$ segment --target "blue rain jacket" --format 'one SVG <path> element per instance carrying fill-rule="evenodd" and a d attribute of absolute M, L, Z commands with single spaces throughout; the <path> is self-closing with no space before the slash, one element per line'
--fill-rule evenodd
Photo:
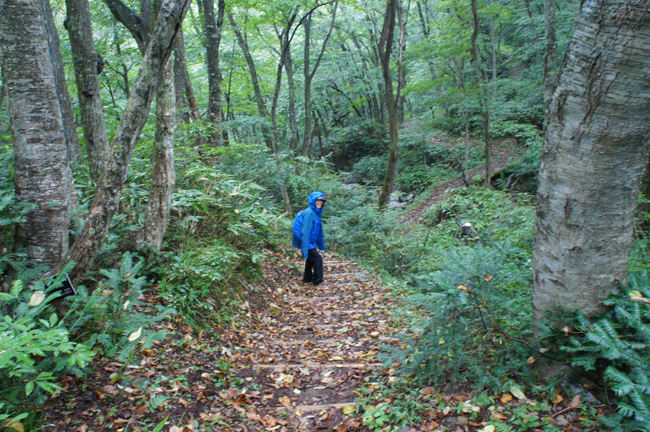
<path fill-rule="evenodd" d="M 309 249 L 318 248 L 322 250 L 326 250 L 321 217 L 323 209 L 319 209 L 314 205 L 317 198 L 327 198 L 323 193 L 317 191 L 311 193 L 308 200 L 309 204 L 308 208 L 300 212 L 303 218 L 301 237 L 299 239 L 294 233 L 292 242 L 294 247 L 301 248 L 303 259 L 307 259 Z"/>

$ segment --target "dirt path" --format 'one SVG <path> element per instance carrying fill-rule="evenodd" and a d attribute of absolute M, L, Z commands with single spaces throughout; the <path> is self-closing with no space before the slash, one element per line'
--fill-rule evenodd
<path fill-rule="evenodd" d="M 441 201 L 448 190 L 460 187 L 464 185 L 462 178 L 459 178 L 435 188 L 431 196 L 427 201 L 408 213 L 407 218 L 411 224 L 421 223 L 421 220 L 426 211 L 433 205 Z M 505 167 L 512 157 L 505 151 L 497 151 L 493 151 L 493 155 L 498 156 L 498 158 L 492 162 L 492 172 L 496 173 Z M 485 165 L 481 166 L 469 171 L 469 177 L 470 179 L 477 175 L 485 176 Z"/>
<path fill-rule="evenodd" d="M 99 359 L 86 379 L 67 377 L 61 384 L 63 389 L 48 401 L 44 409 L 46 431 L 151 431 L 168 416 L 164 431 L 308 431 L 319 430 L 334 431 L 363 430 L 361 414 L 355 414 L 355 399 L 361 394 L 360 387 L 375 371 L 380 373 L 379 381 L 390 379 L 377 357 L 382 345 L 398 343 L 394 336 L 403 329 L 392 328 L 391 314 L 396 306 L 388 291 L 353 263 L 328 256 L 325 262 L 326 285 L 316 286 L 300 283 L 301 273 L 297 268 L 298 259 L 279 254 L 265 265 L 265 282 L 255 287 L 247 286 L 251 300 L 243 305 L 243 314 L 231 325 L 195 334 L 190 327 L 169 323 L 163 324 L 171 335 L 149 350 L 143 350 L 131 364 Z M 146 301 L 155 302 L 153 296 Z"/>

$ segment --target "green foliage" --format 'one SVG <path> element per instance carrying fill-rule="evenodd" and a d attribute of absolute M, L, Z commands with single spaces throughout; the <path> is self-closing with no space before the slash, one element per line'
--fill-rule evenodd
<path fill-rule="evenodd" d="M 166 331 L 151 332 L 150 327 L 171 314 L 174 310 L 158 305 L 149 305 L 142 302 L 143 290 L 146 285 L 146 277 L 138 275 L 143 266 L 142 262 L 133 263 L 136 256 L 130 253 L 124 253 L 117 269 L 101 269 L 101 273 L 106 279 L 101 281 L 90 297 L 84 287 L 79 287 L 77 296 L 70 297 L 72 302 L 65 318 L 71 323 L 69 330 L 88 345 L 100 350 L 108 357 L 114 357 L 121 361 L 126 361 L 132 358 L 136 350 L 149 348 L 156 341 L 165 338 Z"/>
<path fill-rule="evenodd" d="M 495 244 L 491 246 L 476 245 L 472 247 L 465 247 L 444 253 L 446 259 L 441 270 L 430 274 L 427 281 L 420 282 L 422 294 L 413 296 L 411 302 L 413 311 L 424 318 L 415 320 L 411 329 L 418 335 L 417 339 L 407 340 L 407 347 L 403 350 L 393 350 L 393 354 L 404 366 L 405 371 L 428 381 L 449 380 L 453 382 L 471 382 L 480 388 L 485 387 L 497 392 L 509 383 L 510 370 L 523 370 L 527 368 L 525 347 L 515 344 L 501 333 L 531 335 L 529 290 L 530 274 L 515 264 L 519 251 L 508 244 Z"/>
<path fill-rule="evenodd" d="M 560 311 L 550 316 L 551 321 L 540 326 L 544 331 L 543 341 L 552 346 L 559 346 L 565 357 L 572 365 L 601 379 L 615 393 L 618 411 L 613 417 L 602 419 L 604 423 L 612 427 L 612 431 L 644 431 L 650 429 L 650 308 L 650 278 L 647 272 L 629 274 L 628 286 L 612 293 L 603 303 L 611 309 L 598 316 L 587 317 L 582 312 Z M 561 319 L 570 329 L 570 333 L 565 333 L 550 323 Z"/>
<path fill-rule="evenodd" d="M 22 281 L 16 279 L 9 293 L 0 293 L 0 381 L 3 385 L 0 389 L 0 420 L 4 419 L 1 414 L 18 415 L 18 420 L 26 417 L 31 410 L 43 403 L 48 396 L 60 388 L 55 383 L 58 376 L 64 373 L 79 372 L 94 354 L 89 344 L 72 341 L 69 330 L 64 323 L 64 319 L 59 319 L 50 302 L 59 295 L 51 290 L 61 284 L 62 276 L 54 280 L 34 282 L 30 290 L 26 289 Z"/>
<path fill-rule="evenodd" d="M 380 156 L 366 156 L 361 158 L 358 162 L 354 164 L 350 173 L 350 180 L 355 183 L 358 183 L 370 186 L 379 186 L 382 184 L 386 170 L 386 157 Z"/>
<path fill-rule="evenodd" d="M 236 304 L 233 300 L 242 301 L 243 295 L 238 280 L 244 258 L 250 260 L 254 263 L 261 259 L 261 254 L 239 252 L 219 238 L 211 244 L 203 247 L 189 250 L 175 257 L 173 262 L 168 269 L 168 276 L 161 279 L 160 288 L 158 294 L 165 303 L 175 308 L 184 320 L 195 327 L 208 327 L 215 323 L 228 322 L 232 318 L 230 308 Z"/>
<path fill-rule="evenodd" d="M 368 119 L 351 123 L 348 127 L 337 130 L 335 136 L 331 138 L 333 148 L 332 161 L 336 168 L 342 170 L 349 170 L 359 161 L 363 158 L 369 156 L 382 156 L 388 151 L 388 141 L 384 127 L 373 120 Z"/>

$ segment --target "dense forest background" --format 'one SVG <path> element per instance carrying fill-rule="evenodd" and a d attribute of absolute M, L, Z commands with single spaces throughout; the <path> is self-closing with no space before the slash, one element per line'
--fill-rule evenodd
<path fill-rule="evenodd" d="M 469 389 L 473 396 L 528 393 L 553 405 L 571 385 L 599 408 L 581 405 L 582 429 L 648 430 L 650 422 L 648 227 L 648 143 L 645 125 L 647 90 L 638 76 L 646 65 L 641 28 L 647 24 L 636 3 L 565 0 L 241 1 L 174 1 L 0 0 L 0 56 L 3 74 L 0 101 L 0 417 L 9 430 L 37 430 L 42 427 L 42 406 L 68 376 L 85 376 L 100 357 L 130 363 L 178 328 L 189 326 L 197 334 L 246 320 L 241 306 L 262 293 L 249 289 L 264 280 L 263 263 L 293 255 L 289 242 L 291 217 L 307 206 L 307 195 L 316 189 L 329 196 L 323 219 L 328 244 L 337 254 L 362 263 L 401 296 L 398 321 L 411 330 L 383 359 L 399 365 L 400 384 L 385 390 L 394 403 L 384 408 L 385 421 L 369 408 L 357 411 L 372 430 L 415 423 L 417 407 L 399 402 L 416 384 Z M 532 416 L 530 410 L 490 423 L 492 430 L 563 430 Z M 58 293 L 68 274 L 78 293 L 61 301 Z M 613 91 L 620 76 L 625 94 Z M 622 43 L 629 51 L 627 57 L 617 54 Z M 620 18 L 616 8 L 633 11 Z"/>

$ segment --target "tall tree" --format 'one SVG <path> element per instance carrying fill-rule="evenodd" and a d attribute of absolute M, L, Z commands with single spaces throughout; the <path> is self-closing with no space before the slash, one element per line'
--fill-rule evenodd
<path fill-rule="evenodd" d="M 473 30 L 471 38 L 472 59 L 476 73 L 476 79 L 479 90 L 479 103 L 482 119 L 485 149 L 484 155 L 485 159 L 485 186 L 490 188 L 492 175 L 491 164 L 491 136 L 490 131 L 491 115 L 489 105 L 490 100 L 488 87 L 489 79 L 487 71 L 482 67 L 478 44 L 478 38 L 480 30 L 480 22 L 478 12 L 477 0 L 471 0 L 471 5 L 473 21 Z"/>
<path fill-rule="evenodd" d="M 543 78 L 545 110 L 547 110 L 551 102 L 552 94 L 555 87 L 556 78 L 557 58 L 556 20 L 556 0 L 544 0 L 545 43 L 544 77 Z"/>
<path fill-rule="evenodd" d="M 381 192 L 379 198 L 379 207 L 383 209 L 388 202 L 390 196 L 394 189 L 398 156 L 398 135 L 399 123 L 397 107 L 398 103 L 393 92 L 393 88 L 392 77 L 390 67 L 390 62 L 394 36 L 394 31 L 398 4 L 398 0 L 387 0 L 383 26 L 381 35 L 378 46 L 378 50 L 384 82 L 385 96 L 386 104 L 388 109 L 389 127 L 389 151 L 386 172 Z"/>
<path fill-rule="evenodd" d="M 60 106 L 69 160 L 73 164 L 79 164 L 83 163 L 83 159 L 76 127 L 70 101 L 69 91 L 68 90 L 60 47 L 60 42 L 57 29 L 52 15 L 52 11 L 48 0 L 41 0 L 41 5 L 45 21 L 48 38 L 49 52 L 54 70 L 55 85 L 57 90 L 57 99 Z"/>
<path fill-rule="evenodd" d="M 66 0 L 67 17 L 65 24 L 69 34 L 81 117 L 81 122 L 85 139 L 91 178 L 96 182 L 101 174 L 105 169 L 111 155 L 106 128 L 104 112 L 97 69 L 102 66 L 97 53 L 93 39 L 92 22 L 88 0 Z"/>
<path fill-rule="evenodd" d="M 10 119 L 14 151 L 16 201 L 32 205 L 23 221 L 16 226 L 15 248 L 27 250 L 28 256 L 39 264 L 51 267 L 68 251 L 68 233 L 70 218 L 70 198 L 72 183 L 63 121 L 57 93 L 55 65 L 52 60 L 46 13 L 40 0 L 0 0 L 0 61 L 7 92 L 7 106 Z"/>
<path fill-rule="evenodd" d="M 203 0 L 203 4 L 207 39 L 206 40 L 206 52 L 208 71 L 209 94 L 208 113 L 207 120 L 213 125 L 214 130 L 210 135 L 210 145 L 216 147 L 222 145 L 222 118 L 223 114 L 222 89 L 222 76 L 219 61 L 219 55 L 225 7 L 225 0 L 218 0 L 218 12 L 215 17 L 214 0 Z"/>
<path fill-rule="evenodd" d="M 161 84 L 158 89 L 156 109 L 156 129 L 153 147 L 151 152 L 152 178 L 149 193 L 149 202 L 145 214 L 145 219 L 142 231 L 139 233 L 141 245 L 148 244 L 156 250 L 160 250 L 168 222 L 174 185 L 176 178 L 174 164 L 174 130 L 176 122 L 176 109 L 174 85 L 174 62 L 168 61 L 163 73 Z"/>
<path fill-rule="evenodd" d="M 122 189 L 127 176 L 127 172 L 135 145 L 148 117 L 152 100 L 161 80 L 163 69 L 173 50 L 175 37 L 190 4 L 190 0 L 169 0 L 162 3 L 161 11 L 144 56 L 138 76 L 133 85 L 126 108 L 112 141 L 112 147 L 115 153 L 107 169 L 100 178 L 97 191 L 90 205 L 88 218 L 76 242 L 52 272 L 55 272 L 68 262 L 73 261 L 77 264 L 71 272 L 73 278 L 77 279 L 83 276 L 97 255 L 104 241 L 114 214 L 118 207 Z"/>
<path fill-rule="evenodd" d="M 320 64 L 326 49 L 327 44 L 333 30 L 338 6 L 338 1 L 336 1 L 333 10 L 329 29 L 323 41 L 319 55 L 312 69 L 310 63 L 311 29 L 311 25 L 313 13 L 309 13 L 303 21 L 303 26 L 305 34 L 304 41 L 304 58 L 303 62 L 304 84 L 304 108 L 305 124 L 303 136 L 304 140 L 302 150 L 302 155 L 307 156 L 309 148 L 309 144 L 311 133 L 311 124 L 312 120 L 311 105 L 311 88 L 313 79 Z"/>
<path fill-rule="evenodd" d="M 247 63 L 255 95 L 258 108 L 259 116 L 266 121 L 267 117 L 267 110 L 265 101 L 261 91 L 259 79 L 256 67 L 249 48 L 247 40 L 245 36 L 237 25 L 233 15 L 229 12 L 228 17 L 229 21 L 234 31 L 239 45 Z M 262 128 L 266 145 L 270 150 L 274 151 L 272 138 L 268 131 L 269 130 L 264 124 Z"/>
<path fill-rule="evenodd" d="M 575 24 L 575 29 L 550 107 L 539 178 L 536 231 L 533 252 L 533 310 L 536 321 L 542 319 L 544 311 L 557 307 L 580 310 L 588 314 L 603 309 L 602 300 L 625 279 L 633 234 L 633 223 L 641 179 L 650 154 L 650 123 L 646 120 L 650 107 L 650 86 L 646 73 L 650 65 L 650 21 L 647 14 L 647 3 L 635 0 L 586 0 Z"/>

